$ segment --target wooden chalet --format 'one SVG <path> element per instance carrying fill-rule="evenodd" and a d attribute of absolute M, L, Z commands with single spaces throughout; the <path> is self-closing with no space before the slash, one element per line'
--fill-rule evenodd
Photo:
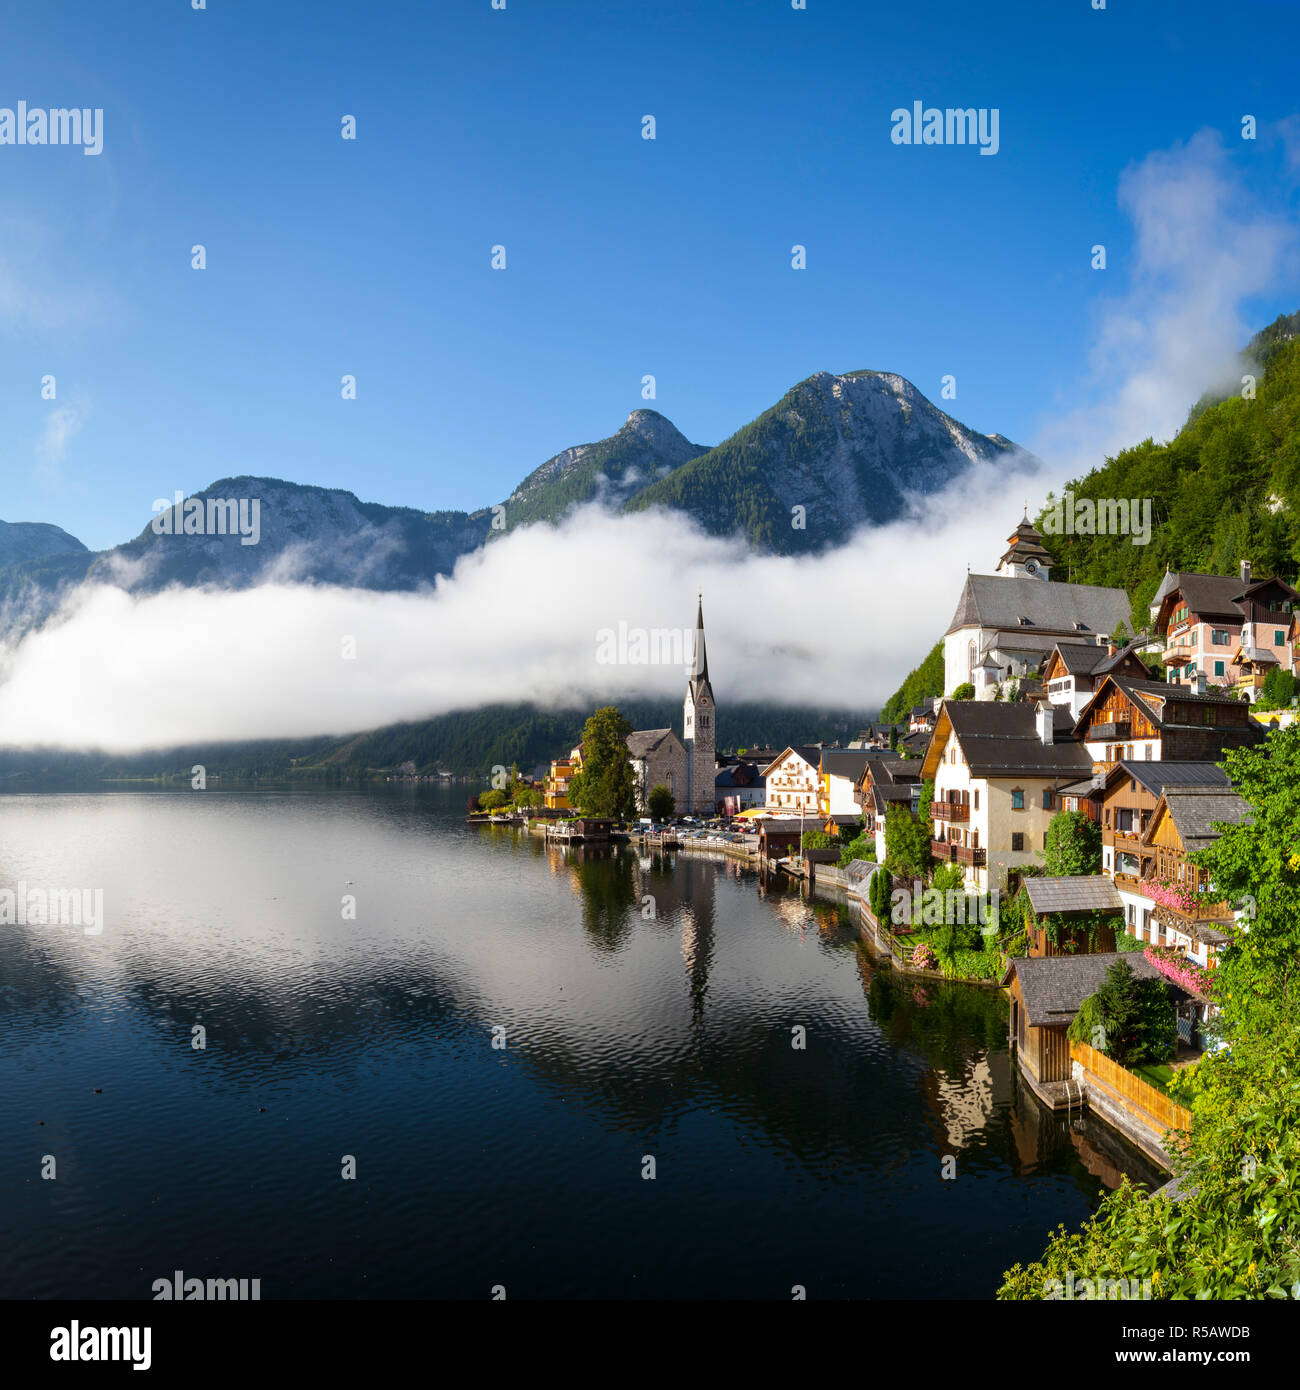
<path fill-rule="evenodd" d="M 1153 903 L 1152 917 L 1156 932 L 1150 936 L 1153 944 L 1181 949 L 1201 965 L 1213 964 L 1221 947 L 1230 941 L 1234 914 L 1230 903 L 1217 897 L 1205 871 L 1188 857 L 1212 845 L 1219 836 L 1218 825 L 1240 823 L 1250 818 L 1250 805 L 1232 790 L 1214 787 L 1168 787 L 1163 791 L 1141 840 L 1142 891 Z"/>
<path fill-rule="evenodd" d="M 1150 673 L 1136 651 L 1147 639 L 1143 637 L 1120 648 L 1111 642 L 1103 644 L 1058 641 L 1046 659 L 1041 672 L 1042 692 L 1052 704 L 1067 706 L 1076 719 L 1102 679 L 1109 674 L 1123 675 L 1140 680 L 1150 679 Z M 1028 694 L 1022 685 L 1021 694 Z"/>
<path fill-rule="evenodd" d="M 1074 733 L 1088 748 L 1095 772 L 1107 772 L 1115 764 L 1123 760 L 1215 761 L 1225 749 L 1253 745 L 1266 735 L 1251 719 L 1248 705 L 1234 696 L 1164 682 L 1109 675 L 1102 682 L 1081 713 Z"/>

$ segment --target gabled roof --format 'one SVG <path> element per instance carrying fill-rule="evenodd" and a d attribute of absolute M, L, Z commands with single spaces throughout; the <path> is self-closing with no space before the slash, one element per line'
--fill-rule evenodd
<path fill-rule="evenodd" d="M 1127 593 L 1121 589 L 1063 583 L 1027 577 L 968 575 L 948 633 L 971 627 L 1002 630 L 1014 633 L 1027 626 L 1029 630 L 1055 635 L 1112 633 L 1121 621 L 1129 622 L 1130 604 Z"/>
<path fill-rule="evenodd" d="M 1100 666 L 1109 659 L 1107 647 L 1096 643 L 1058 642 L 1054 644 L 1053 655 L 1058 656 L 1067 674 L 1076 675 L 1090 675 L 1097 671 Z"/>
<path fill-rule="evenodd" d="M 1169 722 L 1165 716 L 1166 703 L 1171 700 L 1183 704 L 1214 705 L 1241 708 L 1243 703 L 1235 696 L 1212 693 L 1198 694 L 1189 687 L 1170 682 L 1140 679 L 1113 673 L 1103 678 L 1080 713 L 1075 728 L 1081 730 L 1095 705 L 1102 701 L 1110 685 L 1117 688 L 1148 717 L 1159 731 Z"/>
<path fill-rule="evenodd" d="M 1125 777 L 1136 779 L 1143 788 L 1158 798 L 1166 788 L 1199 787 L 1227 790 L 1230 786 L 1227 774 L 1216 763 L 1201 761 L 1167 761 L 1119 760 L 1104 777 L 1104 785 L 1107 789 Z"/>
<path fill-rule="evenodd" d="M 808 763 L 814 772 L 819 770 L 823 749 L 813 746 L 788 746 L 761 769 L 765 778 L 792 752 Z"/>
<path fill-rule="evenodd" d="M 1023 882 L 1035 915 L 1104 911 L 1123 914 L 1124 904 L 1111 878 L 1100 874 L 1088 875 L 1040 877 L 1027 877 Z"/>
<path fill-rule="evenodd" d="M 1013 976 L 1019 980 L 1028 1023 L 1030 1027 L 1067 1026 L 1084 1000 L 1099 988 L 1109 967 L 1117 960 L 1125 960 L 1135 976 L 1162 979 L 1175 999 L 1191 996 L 1168 980 L 1138 952 L 1093 953 L 1014 959 L 1001 983 L 1006 986 Z"/>
<path fill-rule="evenodd" d="M 1164 792 L 1143 836 L 1143 844 L 1153 844 L 1155 831 L 1166 815 L 1171 819 L 1185 853 L 1190 854 L 1209 847 L 1220 837 L 1215 824 L 1249 824 L 1252 818 L 1251 806 L 1235 792 L 1208 787 L 1182 787 Z"/>
<path fill-rule="evenodd" d="M 870 761 L 865 750 L 822 750 L 821 755 L 821 769 L 823 773 L 847 778 L 856 782 Z"/>
<path fill-rule="evenodd" d="M 1177 592 L 1194 615 L 1203 616 L 1221 616 L 1235 622 L 1241 622 L 1243 614 L 1235 599 L 1244 589 L 1240 576 L 1207 575 L 1195 572 L 1168 572 L 1152 600 L 1152 606 L 1172 606 L 1172 598 Z"/>
<path fill-rule="evenodd" d="M 635 760 L 642 759 L 657 749 L 670 737 L 675 737 L 673 730 L 669 728 L 635 731 L 625 737 L 631 758 Z"/>
<path fill-rule="evenodd" d="M 1043 743 L 1038 734 L 1034 705 L 988 701 L 947 701 L 944 705 L 925 760 L 923 775 L 930 776 L 946 729 L 956 738 L 972 775 L 986 777 L 1031 776 L 1078 778 L 1092 770 L 1092 758 L 1083 745 L 1073 741 Z"/>

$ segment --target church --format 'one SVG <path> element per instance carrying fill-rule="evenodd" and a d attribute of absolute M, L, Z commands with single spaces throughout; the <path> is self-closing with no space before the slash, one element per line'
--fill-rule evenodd
<path fill-rule="evenodd" d="M 699 602 L 691 668 L 683 709 L 683 737 L 679 740 L 672 729 L 638 730 L 626 737 L 633 770 L 638 808 L 644 815 L 650 791 L 657 785 L 664 785 L 674 794 L 677 815 L 712 816 L 716 811 L 715 770 L 716 707 L 709 679 L 701 596 Z"/>
<path fill-rule="evenodd" d="M 1049 578 L 1054 562 L 1037 530 L 1028 519 L 1027 507 L 1023 519 L 1007 540 L 1008 547 L 991 575 L 968 575 L 955 614 L 943 640 L 945 697 L 965 682 L 973 685 L 976 699 L 992 699 L 1000 682 L 1032 674 L 1058 644 L 1104 644 L 1122 623 L 1127 627 L 1131 612 L 1129 597 L 1123 589 L 1055 582 Z"/>

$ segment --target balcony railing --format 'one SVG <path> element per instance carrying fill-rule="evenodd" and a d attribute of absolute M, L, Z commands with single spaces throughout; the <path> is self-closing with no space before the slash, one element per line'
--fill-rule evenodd
<path fill-rule="evenodd" d="M 932 819 L 948 822 L 968 822 L 970 815 L 970 804 L 962 804 L 940 801 L 936 801 L 931 804 Z"/>
<path fill-rule="evenodd" d="M 931 840 L 931 851 L 934 857 L 942 862 L 957 863 L 974 867 L 984 866 L 986 862 L 986 850 L 982 848 L 974 848 L 945 841 Z"/>
<path fill-rule="evenodd" d="M 1091 726 L 1087 736 L 1090 741 L 1127 741 L 1131 736 L 1131 721 L 1109 723 L 1098 723 Z"/>

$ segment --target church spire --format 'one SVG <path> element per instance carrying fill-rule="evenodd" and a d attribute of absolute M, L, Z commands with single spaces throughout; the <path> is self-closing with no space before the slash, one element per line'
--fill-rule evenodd
<path fill-rule="evenodd" d="M 707 656 L 704 627 L 702 612 L 702 591 L 698 595 L 697 620 L 692 674 L 694 679 L 708 682 Z"/>

